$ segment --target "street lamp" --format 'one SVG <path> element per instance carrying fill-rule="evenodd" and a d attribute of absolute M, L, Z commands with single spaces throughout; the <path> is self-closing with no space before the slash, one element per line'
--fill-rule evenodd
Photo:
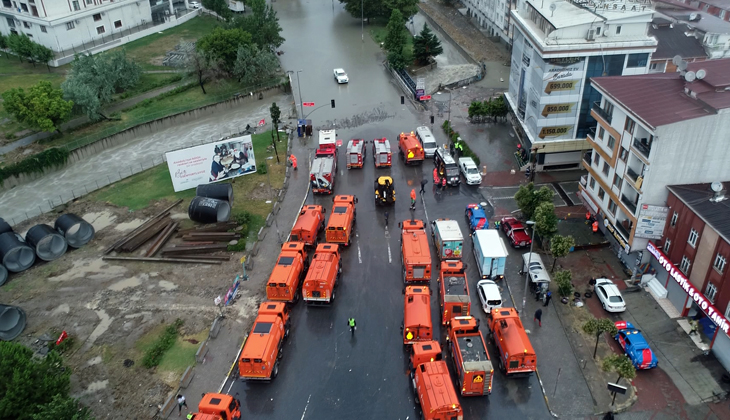
<path fill-rule="evenodd" d="M 450 120 L 451 104 L 452 94 L 452 90 L 447 87 L 443 88 L 449 92 L 449 102 L 448 113 L 448 117 L 449 125 L 451 124 Z"/>
<path fill-rule="evenodd" d="M 297 70 L 296 72 L 297 76 L 297 80 L 298 88 L 300 99 L 300 109 L 302 117 L 303 118 L 304 118 L 303 107 L 303 101 L 301 91 L 301 86 L 299 77 L 299 73 L 303 71 L 304 70 Z"/>
<path fill-rule="evenodd" d="M 525 223 L 532 226 L 532 231 L 530 248 L 530 252 L 528 256 L 528 262 L 527 266 L 525 270 L 525 285 L 522 302 L 522 315 L 524 318 L 526 303 L 526 298 L 527 294 L 530 269 L 531 259 L 533 249 L 535 228 L 535 222 L 530 220 Z"/>

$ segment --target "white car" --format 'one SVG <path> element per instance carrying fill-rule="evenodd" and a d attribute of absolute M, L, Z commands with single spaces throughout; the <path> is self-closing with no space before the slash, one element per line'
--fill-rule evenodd
<path fill-rule="evenodd" d="M 190 7 L 191 8 L 196 9 L 200 9 L 201 7 L 200 3 L 196 1 L 193 1 L 188 3 Z"/>
<path fill-rule="evenodd" d="M 626 308 L 625 302 L 620 292 L 615 284 L 611 280 L 604 278 L 596 279 L 595 288 L 595 292 L 604 309 L 609 312 L 624 312 Z"/>
<path fill-rule="evenodd" d="M 464 177 L 468 185 L 480 185 L 482 181 L 482 178 L 477 166 L 471 157 L 463 157 L 459 159 L 459 167 L 460 171 Z"/>
<path fill-rule="evenodd" d="M 502 297 L 499 288 L 493 280 L 482 280 L 477 283 L 477 290 L 482 307 L 482 308 L 486 314 L 490 314 L 493 309 L 500 308 L 502 307 Z"/>
<path fill-rule="evenodd" d="M 348 76 L 347 75 L 343 68 L 336 68 L 338 69 L 334 69 L 334 77 L 338 84 L 345 84 L 349 82 Z"/>

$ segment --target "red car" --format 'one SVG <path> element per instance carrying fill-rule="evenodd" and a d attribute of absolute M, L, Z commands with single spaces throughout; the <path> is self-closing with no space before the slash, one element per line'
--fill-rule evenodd
<path fill-rule="evenodd" d="M 512 246 L 516 248 L 531 246 L 531 238 L 527 233 L 524 226 L 520 221 L 513 217 L 503 217 L 500 224 L 502 229 L 508 238 Z"/>

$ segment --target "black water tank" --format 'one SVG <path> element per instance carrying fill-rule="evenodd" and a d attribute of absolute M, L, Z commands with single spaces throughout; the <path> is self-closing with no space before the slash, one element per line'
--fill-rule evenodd
<path fill-rule="evenodd" d="M 64 236 L 69 246 L 75 248 L 79 248 L 89 242 L 94 237 L 95 231 L 92 225 L 80 217 L 74 214 L 68 213 L 60 216 L 55 222 L 54 228 Z"/>
<path fill-rule="evenodd" d="M 7 270 L 11 272 L 21 272 L 32 266 L 35 261 L 36 257 L 35 251 L 29 246 L 25 242 L 20 236 L 12 232 L 7 232 L 0 235 L 0 260 Z"/>
<path fill-rule="evenodd" d="M 203 197 L 195 197 L 190 203 L 188 211 L 189 218 L 194 221 L 205 224 L 208 223 L 215 223 L 228 221 L 230 217 L 231 207 L 227 201 Z"/>
<path fill-rule="evenodd" d="M 12 232 L 13 230 L 12 228 L 4 219 L 0 218 L 0 234 L 8 232 Z"/>
<path fill-rule="evenodd" d="M 51 261 L 60 257 L 66 252 L 68 245 L 66 239 L 57 231 L 48 225 L 44 224 L 39 224 L 29 229 L 25 238 L 27 243 L 34 248 L 38 257 L 45 261 Z"/>
<path fill-rule="evenodd" d="M 197 186 L 196 191 L 196 196 L 200 197 L 204 197 L 227 201 L 232 207 L 233 203 L 233 189 L 231 183 L 218 183 L 214 184 L 202 184 Z"/>

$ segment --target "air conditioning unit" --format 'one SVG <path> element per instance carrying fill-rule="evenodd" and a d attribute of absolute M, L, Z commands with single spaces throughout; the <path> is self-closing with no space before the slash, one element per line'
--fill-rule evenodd
<path fill-rule="evenodd" d="M 590 29 L 587 34 L 586 39 L 588 41 L 594 41 L 595 39 L 595 29 Z"/>

